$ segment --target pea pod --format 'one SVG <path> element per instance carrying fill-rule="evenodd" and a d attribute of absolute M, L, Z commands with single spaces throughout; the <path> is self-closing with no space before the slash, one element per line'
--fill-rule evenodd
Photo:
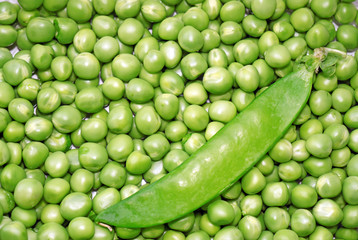
<path fill-rule="evenodd" d="M 240 113 L 188 159 L 182 164 L 164 177 L 128 198 L 104 210 L 96 217 L 96 221 L 120 227 L 135 228 L 147 227 L 165 223 L 180 217 L 195 210 L 217 196 L 234 183 L 256 164 L 285 133 L 307 101 L 311 90 L 311 84 L 314 68 L 307 69 L 301 64 L 298 70 L 279 80 L 257 97 L 245 110 Z"/>

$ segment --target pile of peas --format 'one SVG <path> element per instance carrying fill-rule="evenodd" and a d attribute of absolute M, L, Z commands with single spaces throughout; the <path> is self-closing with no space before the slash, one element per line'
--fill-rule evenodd
<path fill-rule="evenodd" d="M 19 0 L 17 4 L 6 1 L 0 2 L 0 226 L 0 239 L 92 239 L 233 240 L 248 239 L 301 240 L 358 239 L 358 69 L 358 24 L 357 1 L 346 0 L 133 0 Z M 108 227 L 93 222 L 94 216 L 106 208 L 128 197 L 176 168 L 277 79 L 291 73 L 294 60 L 323 46 L 351 53 L 345 58 L 340 58 L 330 74 L 317 73 L 308 103 L 285 135 L 254 168 L 217 198 L 194 212 L 164 225 L 140 229 Z"/>

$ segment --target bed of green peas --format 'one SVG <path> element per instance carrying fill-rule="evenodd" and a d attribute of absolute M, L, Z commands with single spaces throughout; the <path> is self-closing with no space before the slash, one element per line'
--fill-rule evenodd
<path fill-rule="evenodd" d="M 358 151 L 357 79 L 358 16 L 356 2 L 329 0 L 285 0 L 247 0 L 243 1 L 197 0 L 122 0 L 64 0 L 19 0 L 16 5 L 6 1 L 0 2 L 0 131 L 0 169 L 0 239 L 47 239 L 50 235 L 57 239 L 187 239 L 191 240 L 216 239 L 358 239 L 358 196 L 358 161 L 355 155 Z M 308 103 L 289 131 L 256 166 L 238 182 L 224 191 L 222 195 L 195 212 L 167 224 L 144 229 L 107 228 L 94 223 L 92 216 L 132 194 L 171 171 L 183 162 L 274 81 L 292 71 L 292 62 L 312 49 L 323 46 L 351 52 L 351 56 L 338 60 L 332 77 L 319 73 L 316 77 Z"/>

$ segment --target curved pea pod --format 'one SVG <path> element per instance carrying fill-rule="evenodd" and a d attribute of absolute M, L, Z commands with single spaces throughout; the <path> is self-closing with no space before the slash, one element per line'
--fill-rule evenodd
<path fill-rule="evenodd" d="M 178 218 L 195 210 L 222 193 L 226 189 L 234 183 L 254 166 L 286 132 L 307 101 L 310 93 L 313 70 L 307 70 L 303 66 L 296 71 L 277 81 L 255 99 L 245 110 L 240 113 L 188 159 L 182 164 L 164 177 L 133 195 L 106 209 L 96 217 L 96 221 L 120 227 L 135 228 L 147 227 L 165 223 Z"/>

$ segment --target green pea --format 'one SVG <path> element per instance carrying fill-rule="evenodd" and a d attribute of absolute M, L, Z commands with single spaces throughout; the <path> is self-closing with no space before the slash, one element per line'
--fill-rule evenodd
<path fill-rule="evenodd" d="M 357 30 L 353 25 L 343 24 L 344 25 L 340 25 L 337 30 L 337 41 L 338 41 L 344 45 L 344 46 L 347 50 L 351 50 L 357 47 L 358 43 Z"/>
<path fill-rule="evenodd" d="M 218 48 L 213 48 L 215 49 L 211 49 L 208 54 L 208 65 L 211 67 L 222 67 L 227 68 L 228 62 L 227 56 L 225 52 L 222 49 Z"/>
<path fill-rule="evenodd" d="M 201 216 L 199 225 L 201 230 L 205 231 L 209 236 L 213 236 L 220 230 L 220 226 L 215 224 L 209 219 L 208 214 L 205 214 Z M 231 207 L 230 205 L 229 207 Z"/>
<path fill-rule="evenodd" d="M 120 195 L 117 189 L 113 188 L 107 188 L 97 194 L 96 195 L 93 199 L 93 209 L 96 214 L 100 213 L 102 211 L 112 205 L 120 201 Z"/>
<path fill-rule="evenodd" d="M 14 197 L 16 204 L 20 207 L 24 209 L 29 209 L 34 207 L 41 199 L 43 195 L 43 187 L 41 183 L 38 180 L 34 179 L 22 179 L 16 186 L 14 192 Z"/>
<path fill-rule="evenodd" d="M 175 142 L 179 141 L 187 134 L 188 130 L 185 124 L 181 121 L 172 121 L 166 126 L 165 130 L 165 134 L 168 140 Z"/>
<path fill-rule="evenodd" d="M 10 164 L 12 163 L 8 164 L 2 169 L 0 180 L 2 186 L 6 191 L 13 192 L 16 186 L 20 181 L 26 177 L 26 174 L 24 170 L 20 167 L 14 164 Z"/>
<path fill-rule="evenodd" d="M 67 12 L 68 16 L 78 23 L 83 23 L 87 22 L 91 19 L 92 15 L 93 9 L 92 3 L 87 0 L 69 0 L 67 4 Z"/>
<path fill-rule="evenodd" d="M 336 89 L 338 85 L 337 81 L 337 77 L 335 76 L 327 77 L 323 75 L 325 74 L 319 73 L 316 78 L 316 80 L 314 84 L 314 88 L 317 90 L 323 90 L 329 92 L 331 92 Z"/>
<path fill-rule="evenodd" d="M 161 120 L 159 115 L 158 114 L 152 106 L 146 106 L 144 107 L 138 111 L 134 119 L 135 123 L 138 128 L 138 130 L 142 133 L 146 135 L 150 135 L 158 131 L 161 124 Z"/>
<path fill-rule="evenodd" d="M 60 105 L 61 104 L 61 100 L 59 95 L 57 91 L 55 89 L 48 87 L 50 88 L 43 88 L 38 92 L 37 99 L 37 104 L 38 110 L 45 114 L 54 112 Z"/>
<path fill-rule="evenodd" d="M 328 135 L 324 134 L 316 134 L 309 137 L 306 142 L 306 147 L 309 153 L 310 153 L 314 156 L 321 158 L 324 158 L 329 156 L 332 150 L 332 141 L 330 137 Z"/>
<path fill-rule="evenodd" d="M 239 229 L 244 237 L 244 239 L 249 239 L 253 240 L 254 239 L 258 239 L 261 234 L 262 230 L 262 227 L 260 222 L 256 217 L 250 216 L 249 215 L 242 218 L 239 223 Z"/>
<path fill-rule="evenodd" d="M 88 170 L 94 172 L 98 171 L 104 167 L 108 160 L 108 155 L 106 150 L 104 147 L 97 143 L 92 143 L 89 142 L 82 144 L 80 148 L 79 149 L 79 160 L 82 166 Z"/>
<path fill-rule="evenodd" d="M 125 239 L 130 239 L 135 238 L 140 234 L 141 230 L 142 229 L 125 228 L 116 227 L 115 230 L 118 237 Z"/>
<path fill-rule="evenodd" d="M 241 25 L 234 21 L 224 21 L 220 26 L 219 32 L 221 41 L 225 44 L 233 44 L 239 41 L 243 38 L 244 34 L 243 29 Z"/>
<path fill-rule="evenodd" d="M 45 175 L 43 171 L 39 169 L 27 169 L 25 170 L 26 174 L 26 177 L 29 178 L 34 178 L 41 182 L 42 185 L 44 185 L 45 181 Z"/>
<path fill-rule="evenodd" d="M 54 223 L 63 224 L 64 220 L 65 220 L 61 215 L 60 210 L 60 206 L 56 204 L 48 204 L 42 209 L 41 214 L 41 220 L 44 224 L 52 222 Z"/>
<path fill-rule="evenodd" d="M 291 229 L 296 232 L 298 236 L 303 237 L 305 237 L 309 235 L 315 230 L 316 226 L 316 222 L 314 217 L 310 211 L 305 209 L 298 209 L 292 214 L 291 219 Z"/>
<path fill-rule="evenodd" d="M 84 238 L 89 239 L 94 235 L 95 227 L 94 229 L 94 224 L 89 218 L 85 217 L 75 217 L 77 218 L 73 218 L 70 222 L 67 229 L 68 233 L 72 240 Z"/>
<path fill-rule="evenodd" d="M 358 176 L 350 176 L 343 180 L 343 186 L 342 191 L 344 200 L 349 204 L 353 205 L 357 204 L 358 200 L 357 196 L 355 196 L 355 192 L 358 187 Z"/>
<path fill-rule="evenodd" d="M 0 33 L 2 34 L 2 38 L 0 41 L 0 47 L 8 47 L 14 44 L 17 39 L 17 32 L 14 27 L 13 27 L 10 25 L 1 25 L 0 28 Z"/>
<path fill-rule="evenodd" d="M 98 112 L 103 108 L 104 102 L 103 95 L 101 91 L 96 87 L 89 87 L 79 91 L 79 92 L 76 96 L 75 101 L 76 107 L 80 110 L 89 113 L 94 113 Z"/>
<path fill-rule="evenodd" d="M 216 94 L 222 94 L 227 92 L 232 87 L 233 83 L 233 79 L 229 71 L 222 67 L 209 67 L 205 72 L 203 78 L 203 85 L 206 90 L 211 93 Z"/>
<path fill-rule="evenodd" d="M 273 183 L 268 183 L 264 188 L 262 192 L 262 199 L 264 204 L 268 206 L 274 207 L 275 206 L 283 206 L 288 202 L 289 196 L 288 190 L 286 185 L 282 182 L 271 182 Z"/>
<path fill-rule="evenodd" d="M 0 237 L 4 239 L 9 239 L 13 238 L 17 239 L 22 240 L 28 239 L 26 228 L 23 223 L 22 223 L 18 221 L 13 221 L 6 224 L 1 228 L 0 233 Z"/>
<path fill-rule="evenodd" d="M 300 8 L 299 8 L 293 11 L 290 17 L 290 22 L 297 32 L 305 32 L 307 31 L 313 26 L 314 22 L 314 15 L 312 11 L 308 8 L 304 7 Z"/>
<path fill-rule="evenodd" d="M 62 239 L 66 240 L 69 239 L 68 233 L 64 227 L 58 223 L 53 222 L 49 222 L 42 225 L 39 229 L 37 235 L 38 239 L 45 239 L 51 237 Z"/>
<path fill-rule="evenodd" d="M 69 194 L 61 201 L 60 208 L 61 215 L 67 220 L 71 220 L 77 218 L 75 217 L 80 217 L 87 216 L 87 215 L 90 211 L 92 207 L 92 202 L 90 198 L 86 194 L 78 192 L 74 192 Z"/>
<path fill-rule="evenodd" d="M 134 56 L 130 54 L 125 53 L 117 55 L 114 59 L 113 58 L 112 65 L 113 75 L 123 81 L 126 82 L 138 76 L 138 75 L 140 71 L 140 63 L 138 59 Z"/>
<path fill-rule="evenodd" d="M 13 121 L 9 123 L 8 124 L 4 130 L 3 132 L 3 136 L 6 141 L 11 142 L 18 142 L 24 139 L 25 135 L 25 131 L 24 126 L 23 124 L 16 121 Z"/>
<path fill-rule="evenodd" d="M 28 210 L 20 208 L 21 207 L 15 207 L 11 213 L 11 217 L 13 221 L 17 221 L 22 222 L 25 226 L 26 228 L 31 227 L 36 223 L 37 219 L 36 215 L 36 211 L 33 209 Z"/>
<path fill-rule="evenodd" d="M 110 162 L 105 165 L 101 171 L 99 176 L 101 183 L 109 187 L 118 188 L 122 187 L 124 184 L 126 180 L 126 176 L 127 174 L 125 168 L 120 165 L 119 163 L 115 162 Z"/>
<path fill-rule="evenodd" d="M 150 1 L 145 1 L 141 6 L 141 12 L 146 20 L 150 22 L 159 22 L 163 20 L 166 16 L 166 11 L 164 5 L 160 2 L 156 0 L 148 0 Z M 155 8 L 155 12 L 154 10 Z"/>
<path fill-rule="evenodd" d="M 117 33 L 117 24 L 115 20 L 109 16 L 103 16 L 99 15 L 101 16 L 95 16 L 92 21 L 92 28 L 96 35 L 96 36 L 100 38 L 105 36 L 109 36 L 114 37 Z"/>
<path fill-rule="evenodd" d="M 276 1 L 274 0 L 272 0 L 268 2 L 257 0 L 252 0 L 251 3 L 251 10 L 252 10 L 254 15 L 259 18 L 262 19 L 267 19 L 271 17 L 274 13 L 276 6 Z"/>
<path fill-rule="evenodd" d="M 358 237 L 357 233 L 354 229 L 344 228 L 341 228 L 337 229 L 337 230 L 335 234 L 336 239 L 353 239 Z"/>
<path fill-rule="evenodd" d="M 30 41 L 36 43 L 50 42 L 54 37 L 55 35 L 55 28 L 51 21 L 45 18 L 41 17 L 36 17 L 32 19 L 31 19 L 28 24 L 26 29 L 26 33 Z"/>
<path fill-rule="evenodd" d="M 140 1 L 138 0 L 134 0 L 136 1 L 124 1 L 118 2 L 118 0 L 115 4 L 115 12 L 118 17 L 122 19 L 124 19 L 137 16 L 140 10 Z"/>
<path fill-rule="evenodd" d="M 182 58 L 180 62 L 180 67 L 184 77 L 188 79 L 189 80 L 194 80 L 196 79 L 208 69 L 208 65 L 206 60 L 205 60 L 201 54 L 197 53 L 191 53 Z"/>
<path fill-rule="evenodd" d="M 326 227 L 330 227 L 335 225 L 339 223 L 343 218 L 343 212 L 336 202 L 330 199 L 320 199 L 313 208 L 312 211 L 313 215 L 318 223 Z"/>
<path fill-rule="evenodd" d="M 130 45 L 135 45 L 141 38 L 144 32 L 144 28 L 141 22 L 136 19 L 132 18 L 128 18 L 123 21 L 123 23 L 119 26 L 118 30 L 118 34 L 119 40 L 125 44 Z"/>
<path fill-rule="evenodd" d="M 49 152 L 49 150 L 46 146 L 46 145 L 41 142 L 30 142 L 30 143 L 26 145 L 23 149 L 23 160 L 26 167 L 30 169 L 34 169 L 40 167 L 45 161 L 48 156 Z"/>
<path fill-rule="evenodd" d="M 51 63 L 51 70 L 53 74 L 56 79 L 62 81 L 66 80 L 71 76 L 72 72 L 72 64 L 70 60 L 66 57 L 64 56 L 60 56 L 55 58 L 54 58 L 52 62 Z"/>
<path fill-rule="evenodd" d="M 260 77 L 259 74 L 255 67 L 252 65 L 246 65 L 238 70 L 235 77 L 236 78 L 236 82 L 241 89 L 246 92 L 252 92 L 256 90 L 258 88 L 260 80 L 259 81 Z"/>
<path fill-rule="evenodd" d="M 55 204 L 59 203 L 69 194 L 70 190 L 70 186 L 69 182 L 68 182 L 62 178 L 54 178 L 47 181 L 44 186 L 44 198 L 46 202 Z"/>
<path fill-rule="evenodd" d="M 76 94 L 77 94 L 77 88 L 75 84 L 69 81 L 54 81 L 53 83 L 52 81 L 51 87 L 55 89 L 58 93 L 60 95 L 61 103 L 66 104 L 70 104 L 74 102 Z"/>
<path fill-rule="evenodd" d="M 55 153 L 51 153 L 47 158 L 44 164 L 45 169 L 48 174 L 52 177 L 62 177 L 66 174 L 68 170 L 70 165 L 66 155 L 62 152 L 53 152 Z"/>
<path fill-rule="evenodd" d="M 11 211 L 15 206 L 15 202 L 13 194 L 3 189 L 0 189 L 0 201 L 2 208 L 3 213 L 6 214 L 6 213 L 10 213 Z M 3 220 L 5 219 L 4 217 Z"/>
<path fill-rule="evenodd" d="M 269 230 L 274 233 L 278 232 L 280 230 L 288 228 L 288 227 L 290 223 L 290 217 L 289 213 L 285 209 L 277 207 L 270 207 L 265 210 L 264 219 L 265 224 L 268 230 Z"/>
<path fill-rule="evenodd" d="M 236 109 L 235 105 L 231 102 L 222 100 L 220 100 L 211 104 L 209 108 L 209 116 L 212 120 L 221 122 L 226 123 L 232 120 L 236 115 Z"/>
<path fill-rule="evenodd" d="M 354 21 L 357 13 L 357 10 L 353 3 L 339 3 L 337 6 L 337 7 L 334 18 L 341 24 L 349 24 Z"/>
<path fill-rule="evenodd" d="M 356 228 L 357 224 L 358 224 L 357 219 L 357 211 L 358 209 L 356 205 L 346 205 L 343 209 L 343 219 L 341 223 L 343 227 L 350 228 Z"/>
<path fill-rule="evenodd" d="M 73 63 L 73 68 L 74 72 L 79 78 L 88 79 L 94 79 L 94 78 L 98 77 L 100 70 L 100 66 L 99 62 L 95 56 L 93 54 L 85 52 L 83 52 L 74 58 Z"/>
<path fill-rule="evenodd" d="M 1 18 L 0 24 L 3 24 L 8 25 L 13 24 L 16 20 L 18 14 L 18 10 L 16 5 L 9 2 L 3 2 L 0 4 L 1 14 Z"/>
<path fill-rule="evenodd" d="M 253 216 L 258 217 L 262 210 L 262 205 L 263 207 L 261 196 L 257 195 L 248 195 L 244 197 L 243 197 L 240 202 L 240 207 L 243 216 L 249 215 Z"/>
<path fill-rule="evenodd" d="M 245 7 L 243 3 L 241 2 L 234 2 L 228 1 L 230 2 L 225 2 L 223 6 L 221 7 L 220 12 L 220 19 L 223 21 L 234 21 L 239 23 L 243 20 L 245 13 Z"/>
<path fill-rule="evenodd" d="M 52 118 L 52 122 L 57 131 L 61 132 L 62 133 L 68 133 L 72 132 L 78 128 L 80 126 L 82 118 L 81 113 L 75 108 L 71 106 L 61 106 L 53 112 Z"/>
<path fill-rule="evenodd" d="M 249 36 L 256 37 L 260 37 L 264 32 L 267 26 L 267 24 L 266 20 L 262 19 L 259 18 L 254 15 L 249 15 L 245 17 L 242 22 L 242 26 L 244 30 Z"/>
<path fill-rule="evenodd" d="M 4 64 L 2 70 L 3 68 L 3 76 L 5 81 L 9 84 L 13 86 L 17 86 L 18 85 L 24 80 L 31 77 L 32 73 L 30 66 L 27 62 L 21 59 L 11 59 Z"/>
<path fill-rule="evenodd" d="M 189 156 L 185 151 L 178 149 L 174 149 L 170 151 L 169 151 L 164 158 L 163 161 L 164 168 L 169 172 L 170 172 L 173 170 L 186 160 Z"/>
<path fill-rule="evenodd" d="M 265 188 L 266 182 L 264 177 L 260 171 L 255 167 L 254 166 L 249 172 L 244 175 L 241 181 L 243 191 L 248 194 L 255 194 L 259 192 Z"/>
<path fill-rule="evenodd" d="M 226 225 L 232 222 L 233 221 L 235 216 L 233 207 L 228 203 L 222 200 L 218 200 L 209 204 L 208 209 L 208 217 L 211 222 L 216 225 Z"/>
<path fill-rule="evenodd" d="M 259 48 L 257 44 L 247 39 L 243 39 L 245 40 L 241 40 L 234 45 L 233 49 L 233 53 L 236 61 L 244 65 L 250 64 L 256 60 L 258 58 L 259 54 Z"/>
<path fill-rule="evenodd" d="M 191 26 L 184 26 L 180 31 L 178 35 L 178 40 L 179 44 L 185 51 L 190 52 L 194 52 L 200 50 L 203 46 L 204 42 L 204 38 L 203 36 L 198 30 Z"/>
<path fill-rule="evenodd" d="M 56 34 L 55 36 L 59 43 L 64 44 L 71 44 L 76 34 L 79 30 L 77 25 L 75 21 L 69 18 L 65 18 L 59 17 L 54 20 L 54 25 L 56 30 Z M 44 2 L 49 2 L 49 0 L 48 0 Z"/>

